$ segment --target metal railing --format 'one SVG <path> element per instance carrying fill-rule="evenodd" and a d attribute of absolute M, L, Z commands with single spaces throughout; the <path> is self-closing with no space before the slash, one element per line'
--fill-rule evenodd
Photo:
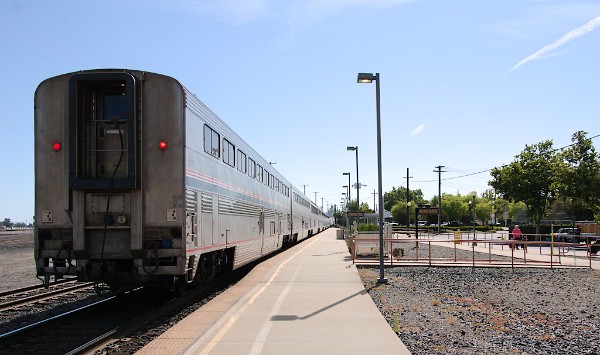
<path fill-rule="evenodd" d="M 392 266 L 410 265 L 445 266 L 487 266 L 520 267 L 524 266 L 535 267 L 561 267 L 592 268 L 592 244 L 580 244 L 561 242 L 485 239 L 463 239 L 459 238 L 447 239 L 413 239 L 401 238 L 396 233 L 394 237 L 384 239 L 384 253 L 385 265 Z M 354 264 L 375 264 L 379 262 L 379 239 L 368 236 L 364 236 L 360 238 L 352 238 L 348 241 L 352 259 Z"/>

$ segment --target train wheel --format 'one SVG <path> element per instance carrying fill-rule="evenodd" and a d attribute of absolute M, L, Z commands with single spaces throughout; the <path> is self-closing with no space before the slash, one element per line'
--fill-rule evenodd
<path fill-rule="evenodd" d="M 201 258 L 199 268 L 200 277 L 203 283 L 209 282 L 213 280 L 216 274 L 216 265 L 214 255 L 207 256 L 209 257 L 204 256 Z"/>
<path fill-rule="evenodd" d="M 178 296 L 180 296 L 187 292 L 188 288 L 187 278 L 186 276 L 178 275 L 174 275 L 170 280 L 168 284 L 169 292 L 171 292 Z"/>

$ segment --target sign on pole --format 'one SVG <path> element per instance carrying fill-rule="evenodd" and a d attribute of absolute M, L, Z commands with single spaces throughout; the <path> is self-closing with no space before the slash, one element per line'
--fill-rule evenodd
<path fill-rule="evenodd" d="M 421 215 L 437 215 L 438 213 L 438 208 L 418 208 L 418 214 Z"/>

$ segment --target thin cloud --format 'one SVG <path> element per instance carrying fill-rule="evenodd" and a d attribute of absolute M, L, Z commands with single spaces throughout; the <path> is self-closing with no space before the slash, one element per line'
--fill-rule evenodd
<path fill-rule="evenodd" d="M 556 49 L 561 46 L 571 41 L 592 31 L 597 28 L 600 24 L 600 15 L 584 25 L 577 28 L 569 32 L 554 42 L 545 46 L 539 50 L 522 60 L 514 66 L 508 71 L 504 74 L 510 73 L 526 63 L 536 60 L 541 58 L 551 51 Z"/>
<path fill-rule="evenodd" d="M 267 19 L 284 19 L 291 24 L 299 24 L 308 25 L 323 21 L 339 14 L 348 9 L 364 8 L 369 9 L 379 9 L 392 7 L 412 2 L 418 0 L 307 0 L 285 1 L 263 0 L 228 0 L 212 1 L 178 0 L 179 4 L 191 10 L 215 16 L 225 21 L 238 25 L 242 25 Z"/>
<path fill-rule="evenodd" d="M 270 0 L 225 0 L 209 2 L 205 1 L 200 2 L 192 0 L 180 0 L 179 3 L 187 9 L 214 16 L 228 22 L 238 25 L 249 23 L 268 16 L 269 12 L 273 10 L 270 5 Z"/>
<path fill-rule="evenodd" d="M 309 0 L 307 1 L 302 1 L 300 6 L 297 9 L 295 16 L 299 16 L 295 20 L 303 22 L 318 22 L 333 16 L 347 9 L 360 8 L 374 9 L 375 8 L 387 8 L 405 4 L 416 0 Z M 304 18 L 302 21 L 300 17 Z"/>
<path fill-rule="evenodd" d="M 414 129 L 410 134 L 410 136 L 414 136 L 417 135 L 423 131 L 426 125 L 427 124 L 421 124 L 421 125 Z"/>

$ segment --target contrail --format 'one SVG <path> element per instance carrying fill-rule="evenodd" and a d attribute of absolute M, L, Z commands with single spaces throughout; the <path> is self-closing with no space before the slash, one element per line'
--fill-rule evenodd
<path fill-rule="evenodd" d="M 410 136 L 414 136 L 422 132 L 426 125 L 427 124 L 421 124 L 421 125 L 414 129 L 410 134 Z"/>
<path fill-rule="evenodd" d="M 509 70 L 505 74 L 513 71 L 528 62 L 533 61 L 538 59 L 550 51 L 555 49 L 568 42 L 588 33 L 589 32 L 600 26 L 600 15 L 592 20 L 585 24 L 569 32 L 554 42 L 545 46 L 539 50 L 522 60 Z"/>

